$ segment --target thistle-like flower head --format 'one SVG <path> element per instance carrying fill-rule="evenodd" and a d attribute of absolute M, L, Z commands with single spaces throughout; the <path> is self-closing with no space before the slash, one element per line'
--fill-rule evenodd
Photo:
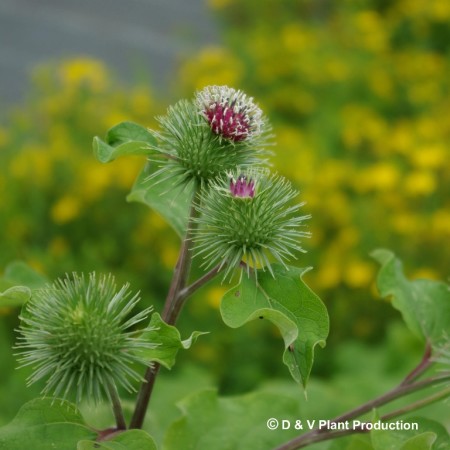
<path fill-rule="evenodd" d="M 270 136 L 270 128 L 260 109 L 242 92 L 223 86 L 212 86 L 199 91 L 194 100 L 182 100 L 169 108 L 166 115 L 158 118 L 161 130 L 153 131 L 159 143 L 154 147 L 155 157 L 151 158 L 160 167 L 152 177 L 159 181 L 170 180 L 173 185 L 185 185 L 193 181 L 205 184 L 238 167 L 244 168 L 266 164 L 269 153 L 267 147 Z"/>
<path fill-rule="evenodd" d="M 131 297 L 126 284 L 117 292 L 114 279 L 111 275 L 98 277 L 93 273 L 87 278 L 75 273 L 70 277 L 57 280 L 54 284 L 38 291 L 26 305 L 21 315 L 20 336 L 18 345 L 21 367 L 32 366 L 34 371 L 28 380 L 29 385 L 41 379 L 47 379 L 42 393 L 66 398 L 72 390 L 76 392 L 77 402 L 86 397 L 98 402 L 104 394 L 108 395 L 109 387 L 119 385 L 130 391 L 134 390 L 131 380 L 139 381 L 143 378 L 131 367 L 136 363 L 150 365 L 137 355 L 141 349 L 156 347 L 152 343 L 144 341 L 129 329 L 147 318 L 152 308 L 148 308 L 130 318 L 130 313 L 139 300 L 138 294 Z"/>
<path fill-rule="evenodd" d="M 295 256 L 294 251 L 304 251 L 298 241 L 303 237 L 308 237 L 309 233 L 301 229 L 303 221 L 309 217 L 297 215 L 301 204 L 291 206 L 290 203 L 297 194 L 288 181 L 263 169 L 249 169 L 229 174 L 211 185 L 197 204 L 198 216 L 198 227 L 194 234 L 194 252 L 203 258 L 205 267 L 217 265 L 225 268 L 224 279 L 245 259 L 249 273 L 249 266 L 266 268 L 273 274 L 270 261 L 276 260 L 284 265 Z"/>
<path fill-rule="evenodd" d="M 222 138 L 237 142 L 252 138 L 258 136 L 263 130 L 264 123 L 261 109 L 254 103 L 253 98 L 248 96 L 240 90 L 236 90 L 227 86 L 209 86 L 197 93 L 196 100 L 199 109 L 209 124 L 213 132 Z"/>

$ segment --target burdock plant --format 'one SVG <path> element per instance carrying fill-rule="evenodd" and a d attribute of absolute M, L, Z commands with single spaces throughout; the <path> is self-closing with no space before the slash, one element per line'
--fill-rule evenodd
<path fill-rule="evenodd" d="M 143 323 L 151 313 L 151 307 L 133 314 L 140 297 L 131 294 L 128 285 L 116 290 L 113 277 L 74 274 L 32 290 L 23 286 L 11 288 L 0 294 L 0 299 L 27 300 L 21 312 L 18 345 L 20 365 L 33 368 L 28 383 L 43 383 L 43 395 L 52 397 L 26 405 L 11 425 L 0 429 L 0 450 L 19 450 L 33 447 L 33 440 L 43 440 L 37 448 L 56 448 L 62 450 L 102 448 L 126 448 L 153 450 L 157 448 L 150 435 L 141 430 L 161 366 L 172 369 L 178 349 L 187 349 L 201 333 L 194 331 L 188 339 L 182 340 L 175 326 L 187 299 L 214 278 L 236 283 L 221 297 L 220 312 L 224 324 L 237 329 L 253 319 L 266 319 L 277 327 L 284 343 L 283 360 L 294 380 L 305 388 L 311 372 L 316 346 L 324 346 L 330 326 L 326 307 L 301 278 L 310 267 L 294 267 L 292 261 L 303 261 L 303 239 L 310 236 L 307 227 L 309 215 L 301 212 L 303 206 L 296 188 L 279 174 L 270 172 L 267 162 L 270 131 L 267 119 L 253 98 L 241 91 L 225 86 L 209 86 L 197 92 L 193 98 L 179 101 L 159 119 L 159 129 L 153 131 L 127 121 L 109 130 L 105 142 L 95 137 L 94 150 L 99 160 L 105 163 L 129 154 L 147 155 L 148 160 L 129 197 L 156 209 L 181 236 L 180 250 L 161 315 L 152 313 L 148 323 Z M 163 447 L 168 450 L 194 449 L 293 450 L 323 440 L 361 431 L 348 428 L 312 429 L 283 444 L 286 435 L 275 431 L 279 418 L 292 417 L 294 400 L 279 402 L 267 393 L 256 392 L 244 398 L 218 400 L 210 389 L 191 396 L 182 403 L 182 415 L 167 429 Z M 418 380 L 437 360 L 448 366 L 449 290 L 445 284 L 409 283 L 401 272 L 401 265 L 390 252 L 382 251 L 375 255 L 381 265 L 379 286 L 383 295 L 395 297 L 395 306 L 402 312 L 408 325 L 428 342 L 427 350 L 421 363 L 393 390 L 328 422 L 332 424 L 345 423 L 409 393 L 449 382 L 450 372 Z M 78 403 L 84 398 L 98 402 L 105 398 L 112 404 L 117 426 L 98 431 L 83 424 L 74 407 L 60 404 L 72 395 Z M 384 421 L 450 395 L 449 387 L 417 402 L 380 417 Z M 127 391 L 128 398 L 140 382 L 135 403 L 128 423 L 122 410 L 120 391 Z M 415 448 L 431 440 L 430 433 L 414 444 L 396 439 L 385 445 L 392 447 Z M 150 424 L 162 424 L 155 409 Z M 382 446 L 387 438 L 378 436 Z M 289 404 L 290 411 L 279 410 Z"/>

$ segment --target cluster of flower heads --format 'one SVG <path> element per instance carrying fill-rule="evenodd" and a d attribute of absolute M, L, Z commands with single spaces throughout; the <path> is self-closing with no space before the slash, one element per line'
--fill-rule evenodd
<path fill-rule="evenodd" d="M 203 257 L 205 266 L 219 265 L 220 269 L 225 268 L 225 277 L 244 260 L 248 266 L 267 268 L 272 274 L 271 261 L 275 260 L 285 265 L 289 259 L 294 258 L 297 251 L 303 251 L 298 241 L 309 234 L 299 228 L 308 216 L 297 216 L 296 212 L 301 205 L 292 206 L 288 205 L 297 194 L 286 180 L 261 168 L 267 163 L 267 148 L 270 128 L 261 110 L 250 97 L 241 91 L 225 86 L 209 86 L 196 93 L 193 101 L 183 100 L 169 108 L 166 116 L 158 118 L 162 130 L 155 133 L 159 143 L 154 149 L 162 158 L 158 160 L 159 168 L 150 178 L 184 186 L 194 182 L 203 187 L 197 203 L 197 227 L 193 237 L 195 253 Z"/>
<path fill-rule="evenodd" d="M 142 338 L 130 329 L 147 318 L 153 308 L 148 308 L 131 317 L 128 316 L 139 300 L 138 295 L 131 296 L 126 284 L 117 292 L 114 279 L 111 275 L 97 277 L 93 272 L 88 279 L 75 273 L 70 277 L 68 276 L 43 289 L 37 290 L 22 312 L 18 349 L 21 350 L 20 357 L 21 367 L 32 366 L 34 370 L 27 382 L 30 384 L 46 378 L 46 384 L 42 393 L 66 398 L 72 390 L 76 391 L 77 403 L 84 397 L 98 402 L 104 395 L 108 396 L 111 388 L 116 389 L 119 385 L 129 391 L 135 390 L 130 381 L 142 381 L 142 377 L 131 366 L 135 364 L 151 365 L 139 355 L 142 350 L 154 348 L 154 344 Z M 140 332 L 151 330 L 147 328 Z"/>

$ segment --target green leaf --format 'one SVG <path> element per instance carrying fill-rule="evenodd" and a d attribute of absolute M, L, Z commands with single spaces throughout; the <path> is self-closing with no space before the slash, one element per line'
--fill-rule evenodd
<path fill-rule="evenodd" d="M 9 307 L 7 308 L 21 306 L 31 298 L 32 290 L 41 288 L 47 284 L 48 280 L 25 263 L 21 261 L 15 261 L 6 266 L 3 275 L 0 279 L 0 290 L 4 290 L 0 294 L 0 307 Z"/>
<path fill-rule="evenodd" d="M 75 405 L 64 401 L 42 398 L 33 400 L 25 404 L 10 423 L 0 429 L 0 450 L 22 450 L 27 447 L 36 450 L 47 450 L 51 449 L 66 450 L 73 450 L 80 439 L 95 439 L 96 433 L 86 426 Z"/>
<path fill-rule="evenodd" d="M 130 193 L 127 197 L 127 201 L 133 201 L 143 203 L 158 212 L 168 222 L 182 239 L 185 235 L 187 226 L 189 209 L 193 194 L 193 186 L 189 185 L 184 189 L 174 188 L 171 179 L 164 179 L 164 174 L 148 179 L 153 172 L 151 166 L 148 162 L 139 175 Z"/>
<path fill-rule="evenodd" d="M 193 186 L 189 186 L 182 190 L 173 188 L 173 183 L 171 179 L 165 179 L 164 174 L 154 177 L 149 181 L 149 177 L 156 168 L 147 164 L 141 172 L 127 198 L 128 201 L 134 201 L 143 203 L 161 214 L 180 236 L 184 237 L 186 230 L 189 206 L 192 200 Z M 152 153 L 152 148 L 157 145 L 156 139 L 148 129 L 132 122 L 122 122 L 109 130 L 104 141 L 97 137 L 94 138 L 93 143 L 94 154 L 99 161 L 103 163 L 111 162 L 120 156 L 131 155 L 148 155 Z"/>
<path fill-rule="evenodd" d="M 91 441 L 85 441 L 85 440 L 78 442 L 77 450 L 94 450 L 98 449 L 111 450 L 158 450 L 155 443 L 151 436 L 142 430 L 128 430 L 113 437 L 113 438 L 106 441 L 97 442 Z"/>
<path fill-rule="evenodd" d="M 48 279 L 44 276 L 33 269 L 24 262 L 22 261 L 14 261 L 6 266 L 0 284 L 2 288 L 11 287 L 17 285 L 25 286 L 31 289 L 38 289 L 44 287 L 48 283 Z"/>
<path fill-rule="evenodd" d="M 323 347 L 329 330 L 329 320 L 326 308 L 317 295 L 309 289 L 302 279 L 303 274 L 308 270 L 291 267 L 287 270 L 279 264 L 273 264 L 274 278 L 266 271 L 258 270 L 257 280 L 243 276 L 240 284 L 226 293 L 222 300 L 221 307 L 221 313 L 225 324 L 233 328 L 239 327 L 252 320 L 259 318 L 266 318 L 278 327 L 284 339 L 285 349 L 283 356 L 283 361 L 288 367 L 293 378 L 305 387 L 311 371 L 314 357 L 314 349 L 317 344 Z"/>
<path fill-rule="evenodd" d="M 348 438 L 342 438 L 333 440 L 327 450 L 373 450 L 373 447 L 370 442 L 369 436 L 354 435 Z"/>
<path fill-rule="evenodd" d="M 168 369 L 171 369 L 175 363 L 177 353 L 179 349 L 189 349 L 199 336 L 208 333 L 194 331 L 188 339 L 182 341 L 180 334 L 177 328 L 168 324 L 162 320 L 158 313 L 154 313 L 151 318 L 149 326 L 155 329 L 152 331 L 148 331 L 143 334 L 142 338 L 158 345 L 153 349 L 144 349 L 139 351 L 139 355 L 148 360 L 157 362 Z"/>
<path fill-rule="evenodd" d="M 8 289 L 3 292 L 0 292 L 0 307 L 13 307 L 22 305 L 31 298 L 31 291 L 28 287 L 24 286 L 16 286 Z"/>
<path fill-rule="evenodd" d="M 220 398 L 214 390 L 204 390 L 190 396 L 182 401 L 178 405 L 184 416 L 172 424 L 168 430 L 162 447 L 166 450 L 243 450 L 253 450 L 270 449 L 290 439 L 299 434 L 294 425 L 299 415 L 299 405 L 298 400 L 292 397 L 267 393 L 252 393 L 241 396 L 228 398 Z M 272 418 L 279 420 L 279 428 L 275 430 L 268 429 L 267 422 Z M 292 424 L 289 429 L 282 430 L 282 419 L 290 420 Z"/>
<path fill-rule="evenodd" d="M 409 417 L 402 420 L 403 424 L 417 424 L 417 430 L 397 429 L 399 430 L 371 430 L 370 435 L 374 450 L 429 450 L 433 449 L 450 450 L 450 437 L 445 427 L 436 421 L 421 417 Z"/>
<path fill-rule="evenodd" d="M 407 325 L 417 336 L 429 340 L 434 348 L 448 341 L 445 331 L 450 329 L 450 286 L 442 282 L 427 280 L 419 280 L 409 281 L 403 274 L 401 261 L 391 252 L 387 250 L 376 250 L 371 254 L 381 265 L 377 279 L 377 283 L 381 296 L 392 298 L 392 305 L 400 311 Z"/>
<path fill-rule="evenodd" d="M 106 137 L 106 143 L 96 136 L 93 141 L 93 148 L 95 157 L 102 163 L 111 162 L 120 156 L 139 155 L 147 155 L 151 153 L 151 147 L 156 145 L 156 140 L 149 130 L 137 124 L 130 122 L 123 122 L 108 130 Z"/>
<path fill-rule="evenodd" d="M 426 432 L 419 435 L 413 437 L 408 440 L 401 446 L 400 450 L 432 450 L 433 444 L 436 440 L 436 435 L 431 432 Z"/>

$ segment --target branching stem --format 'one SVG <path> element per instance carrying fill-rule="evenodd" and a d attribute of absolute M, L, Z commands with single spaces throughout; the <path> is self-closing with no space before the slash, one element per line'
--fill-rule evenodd
<path fill-rule="evenodd" d="M 186 287 L 190 272 L 192 255 L 191 249 L 192 235 L 196 225 L 195 221 L 196 213 L 196 209 L 193 201 L 198 189 L 195 188 L 191 204 L 186 234 L 185 238 L 183 239 L 177 263 L 175 267 L 171 283 L 162 314 L 162 319 L 167 323 L 171 325 L 175 325 L 184 304 L 188 297 L 210 280 L 218 273 L 219 269 L 215 268 L 190 285 Z M 145 381 L 142 384 L 138 395 L 134 413 L 130 423 L 130 428 L 142 428 L 143 423 L 153 389 L 156 378 L 159 372 L 160 364 L 156 364 L 148 368 L 144 376 Z"/>
<path fill-rule="evenodd" d="M 407 375 L 403 381 L 395 388 L 377 398 L 366 403 L 330 421 L 331 424 L 336 423 L 344 423 L 361 416 L 380 406 L 390 403 L 394 400 L 425 388 L 431 386 L 450 381 L 450 372 L 445 372 L 440 375 L 413 382 L 432 365 L 431 355 L 431 349 L 427 345 L 423 359 L 417 367 Z M 293 439 L 273 450 L 295 450 L 303 448 L 314 443 L 348 435 L 368 431 L 364 428 L 352 428 L 342 430 L 331 430 L 327 428 L 316 429 L 312 430 Z M 437 401 L 450 395 L 450 389 L 447 388 L 438 393 L 382 416 L 380 420 L 388 420 L 406 413 L 420 408 Z"/>

